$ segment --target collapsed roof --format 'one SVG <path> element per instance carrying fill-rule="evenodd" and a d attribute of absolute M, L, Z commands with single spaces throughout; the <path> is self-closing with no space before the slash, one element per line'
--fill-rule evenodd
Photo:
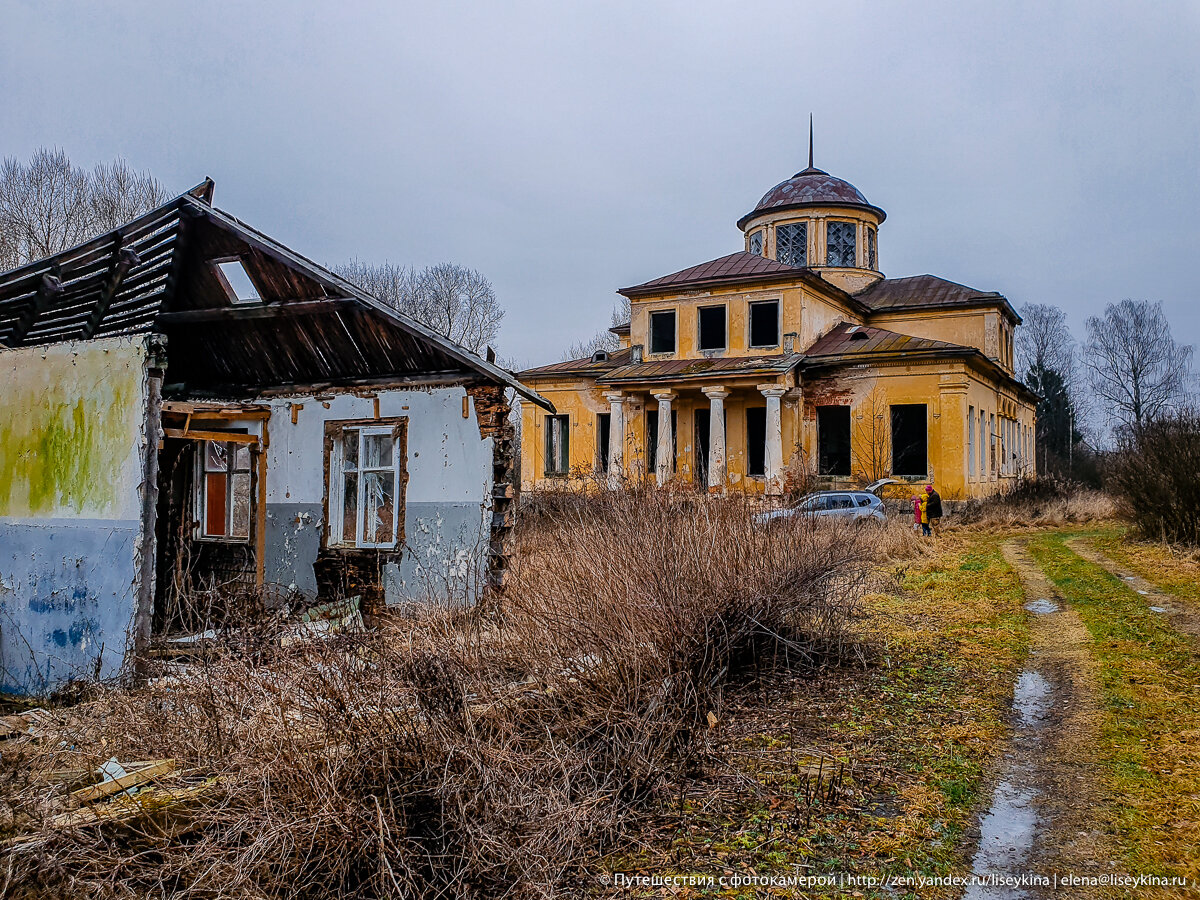
<path fill-rule="evenodd" d="M 548 410 L 551 404 L 512 375 L 212 205 L 213 181 L 209 181 L 122 226 L 76 247 L 0 275 L 0 347 L 16 347 L 151 331 L 167 335 L 167 383 L 174 394 L 245 396 L 264 391 L 465 380 L 500 384 Z M 234 282 L 246 279 L 245 290 Z"/>

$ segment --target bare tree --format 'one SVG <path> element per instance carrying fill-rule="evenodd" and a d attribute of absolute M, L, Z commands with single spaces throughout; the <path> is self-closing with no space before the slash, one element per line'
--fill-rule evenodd
<path fill-rule="evenodd" d="M 1186 401 L 1193 347 L 1175 342 L 1160 302 L 1125 299 L 1118 303 L 1106 305 L 1103 317 L 1090 317 L 1086 323 L 1088 338 L 1084 351 L 1084 363 L 1093 392 L 1105 405 L 1110 420 L 1140 433 L 1147 424 Z"/>
<path fill-rule="evenodd" d="M 889 406 L 886 397 L 877 387 L 862 398 L 856 411 L 853 445 L 857 451 L 854 456 L 858 477 L 865 483 L 872 483 L 890 475 L 891 460 Z"/>
<path fill-rule="evenodd" d="M 387 263 L 369 264 L 354 259 L 350 263 L 332 267 L 335 272 L 369 293 L 475 353 L 482 353 L 487 346 L 495 343 L 504 314 L 490 282 L 479 272 L 456 264 L 445 263 L 419 270 Z"/>
<path fill-rule="evenodd" d="M 0 265 L 8 268 L 48 256 L 81 243 L 96 235 L 113 229 L 166 201 L 170 195 L 150 173 L 133 171 L 122 159 L 99 165 L 90 172 L 72 164 L 64 150 L 39 148 L 27 164 L 10 157 L 0 163 Z"/>
<path fill-rule="evenodd" d="M 613 352 L 620 348 L 620 338 L 610 330 L 617 326 L 631 323 L 631 304 L 628 298 L 621 297 L 614 306 L 610 318 L 610 328 L 598 331 L 590 339 L 578 342 L 567 347 L 561 357 L 563 361 L 581 359 L 589 357 L 599 350 Z"/>
<path fill-rule="evenodd" d="M 1022 323 L 1016 331 L 1014 348 L 1017 374 L 1023 378 L 1031 369 L 1054 370 L 1069 384 L 1075 376 L 1077 368 L 1077 356 L 1076 343 L 1068 327 L 1065 313 L 1061 308 L 1047 304 L 1027 304 L 1020 309 Z"/>

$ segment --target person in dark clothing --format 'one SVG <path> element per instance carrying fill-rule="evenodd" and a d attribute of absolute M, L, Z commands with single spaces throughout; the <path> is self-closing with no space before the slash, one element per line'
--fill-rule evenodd
<path fill-rule="evenodd" d="M 927 485 L 925 490 L 927 495 L 926 504 L 928 528 L 937 525 L 943 515 L 941 498 L 932 485 Z"/>

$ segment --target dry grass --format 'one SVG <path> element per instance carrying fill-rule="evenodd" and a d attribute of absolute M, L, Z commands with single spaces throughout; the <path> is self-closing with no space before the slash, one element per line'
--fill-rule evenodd
<path fill-rule="evenodd" d="M 870 567 L 868 531 L 802 519 L 760 528 L 740 501 L 688 501 L 652 494 L 601 498 L 534 518 L 519 537 L 523 548 L 506 600 L 487 615 L 475 610 L 430 612 L 381 631 L 210 660 L 136 690 L 100 689 L 97 698 L 60 713 L 60 723 L 45 739 L 4 748 L 0 779 L 20 849 L 4 862 L 4 894 L 21 897 L 446 897 L 555 895 L 588 857 L 609 848 L 666 783 L 703 754 L 726 687 L 763 670 L 818 667 L 853 650 L 845 629 Z M 67 787 L 39 772 L 92 768 L 111 755 L 123 760 L 171 757 L 179 772 L 133 802 L 137 815 L 117 824 L 63 823 Z M 192 791 L 186 804 L 168 802 L 171 789 Z"/>
<path fill-rule="evenodd" d="M 956 504 L 943 521 L 948 529 L 967 525 L 973 530 L 983 529 L 1011 531 L 1026 528 L 1040 528 L 1109 522 L 1116 516 L 1116 510 L 1112 499 L 1104 493 L 1078 484 L 1043 479 L 1035 481 L 1021 480 L 1013 489 L 989 498 L 970 500 Z"/>

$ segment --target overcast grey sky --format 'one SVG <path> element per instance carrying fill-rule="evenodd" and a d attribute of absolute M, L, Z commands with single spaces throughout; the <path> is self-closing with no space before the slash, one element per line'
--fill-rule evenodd
<path fill-rule="evenodd" d="M 212 175 L 218 205 L 322 263 L 360 259 L 422 265 L 452 259 L 489 275 L 508 311 L 499 352 L 525 365 L 557 359 L 562 347 L 607 325 L 615 289 L 742 249 L 735 223 L 767 189 L 805 166 L 808 113 L 816 120 L 816 164 L 853 184 L 889 214 L 879 236 L 881 268 L 892 277 L 928 272 L 1007 295 L 1013 303 L 1048 302 L 1064 306 L 1080 339 L 1084 317 L 1125 296 L 1163 300 L 1181 339 L 1200 344 L 1195 278 L 1200 249 L 1200 4 L 1173 2 L 841 2 L 385 3 L 65 3 L 4 1 L 0 40 L 0 154 L 25 158 L 39 145 L 60 146 L 85 166 L 120 155 L 180 191 Z"/>

